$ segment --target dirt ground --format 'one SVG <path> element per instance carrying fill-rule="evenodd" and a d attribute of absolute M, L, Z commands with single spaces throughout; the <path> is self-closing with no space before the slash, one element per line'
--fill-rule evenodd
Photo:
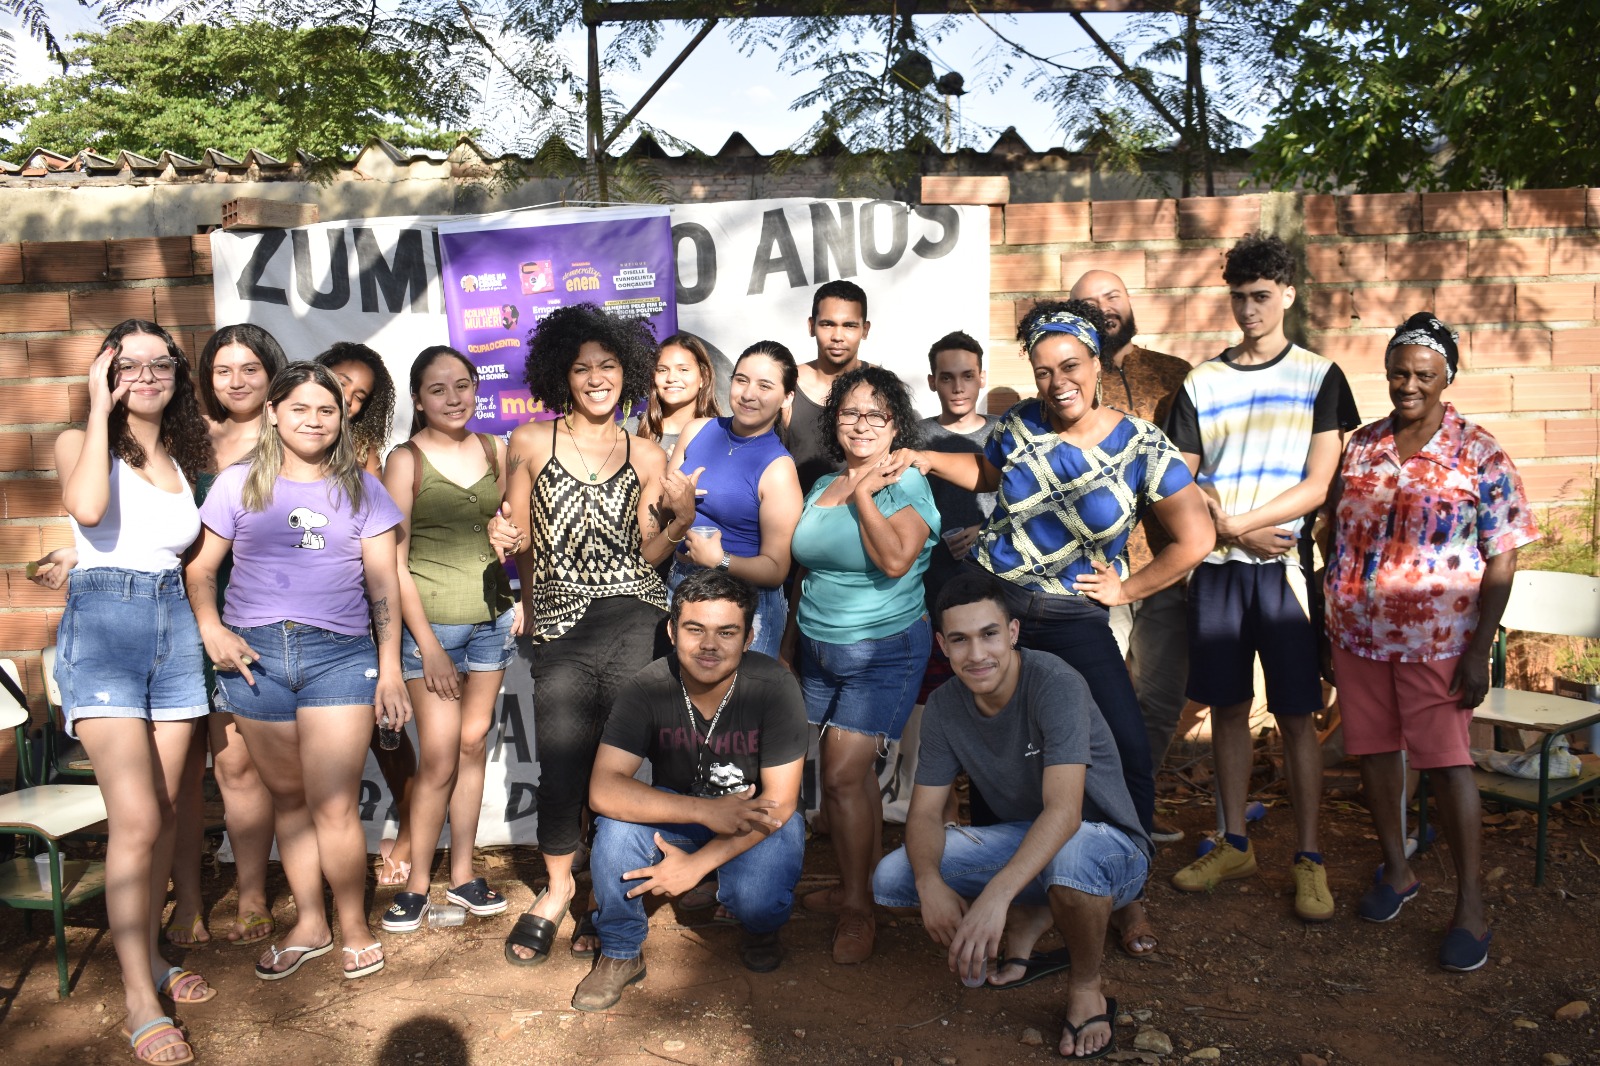
<path fill-rule="evenodd" d="M 346 1064 L 610 1064 L 945 1063 L 1040 1063 L 1055 1060 L 1064 987 L 1059 976 L 1007 991 L 963 988 L 913 918 L 882 926 L 874 958 L 857 967 L 834 967 L 829 956 L 831 920 L 798 910 L 784 937 L 789 956 L 775 974 L 751 975 L 736 961 L 741 932 L 664 906 L 654 913 L 646 953 L 650 975 L 608 1015 L 580 1015 L 568 1003 L 587 966 L 564 955 L 572 924 L 564 923 L 556 959 L 538 970 L 512 969 L 502 961 L 502 936 L 542 880 L 542 862 L 532 848 L 484 853 L 490 879 L 510 895 L 512 912 L 459 928 L 388 937 L 386 970 L 353 983 L 339 980 L 337 954 L 312 962 L 291 980 L 264 984 L 251 973 L 258 950 L 216 943 L 169 954 L 203 973 L 221 994 L 181 1013 L 201 1064 L 341 1063 Z M 1117 1061 L 1259 1064 L 1374 1063 L 1600 1063 L 1600 806 L 1568 804 L 1553 821 L 1547 884 L 1534 888 L 1533 821 L 1524 814 L 1486 814 L 1485 860 L 1495 938 L 1490 965 L 1472 975 L 1446 975 L 1433 960 L 1452 907 L 1453 879 L 1443 847 L 1416 860 L 1425 891 L 1390 926 L 1361 923 L 1352 911 L 1378 856 L 1350 767 L 1334 768 L 1323 810 L 1324 846 L 1340 914 L 1324 925 L 1301 924 L 1291 911 L 1292 819 L 1278 787 L 1262 784 L 1269 815 L 1252 830 L 1263 868 L 1257 879 L 1225 885 L 1212 896 L 1181 896 L 1167 882 L 1215 820 L 1199 762 L 1164 773 L 1161 808 L 1187 839 L 1160 849 L 1149 894 L 1160 954 L 1146 961 L 1107 951 L 1107 991 L 1120 1002 Z M 47 920 L 26 931 L 21 912 L 0 911 L 0 1028 L 6 1064 L 128 1063 L 115 961 L 98 904 L 68 919 L 74 993 L 59 1001 Z M 233 913 L 232 868 L 207 865 L 205 886 L 217 928 Z M 825 837 L 809 845 L 805 886 L 827 883 L 833 857 Z M 1591 1011 L 1575 1021 L 1556 1020 L 1554 1012 L 1577 1000 Z M 368 895 L 374 924 L 394 889 Z M 279 879 L 277 918 L 293 911 Z"/>

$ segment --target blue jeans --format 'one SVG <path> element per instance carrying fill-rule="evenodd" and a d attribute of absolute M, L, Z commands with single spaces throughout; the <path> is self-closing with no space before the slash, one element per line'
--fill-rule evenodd
<path fill-rule="evenodd" d="M 810 724 L 898 741 L 917 701 L 932 645 L 931 628 L 926 613 L 901 633 L 839 645 L 800 636 L 801 687 Z"/>
<path fill-rule="evenodd" d="M 777 659 L 788 617 L 788 602 L 782 587 L 770 588 L 757 587 L 758 599 L 753 624 L 753 638 L 748 649 Z M 676 555 L 667 579 L 670 605 L 672 595 L 683 580 L 700 568 Z"/>
<path fill-rule="evenodd" d="M 657 832 L 674 845 L 692 853 L 715 837 L 711 830 L 701 825 L 653 825 L 629 823 L 598 815 L 590 866 L 597 909 L 593 914 L 604 956 L 627 960 L 638 956 L 648 931 L 644 896 L 628 900 L 626 893 L 643 882 L 622 880 L 622 874 L 654 865 L 663 857 L 652 836 Z M 797 812 L 789 817 L 782 829 L 718 868 L 718 898 L 753 935 L 779 930 L 790 918 L 794 889 L 801 876 L 804 853 L 804 818 Z"/>
<path fill-rule="evenodd" d="M 1048 889 L 1059 885 L 1091 896 L 1112 898 L 1114 911 L 1139 898 L 1149 871 L 1149 859 L 1125 833 L 1109 824 L 1085 821 L 1036 877 L 1015 898 L 1014 903 L 1039 906 L 1048 904 Z M 979 827 L 947 827 L 939 874 L 948 886 L 965 899 L 975 899 L 1013 856 L 1033 823 L 1013 822 Z M 904 846 L 884 857 L 874 873 L 873 887 L 876 903 L 888 907 L 914 907 L 920 905 L 913 872 Z"/>
<path fill-rule="evenodd" d="M 473 624 L 430 624 L 430 628 L 457 668 L 458 673 L 505 671 L 515 653 L 515 639 L 511 632 L 515 609 L 509 608 L 495 620 Z M 420 650 L 409 628 L 403 628 L 401 649 L 402 679 L 408 681 L 423 678 L 425 673 Z"/>
<path fill-rule="evenodd" d="M 256 627 L 227 627 L 244 639 L 260 658 L 249 665 L 255 684 L 247 683 L 239 671 L 218 670 L 217 675 L 219 690 L 218 709 L 255 721 L 283 723 L 295 721 L 299 707 L 371 707 L 375 700 L 378 666 L 376 647 L 369 634 L 342 634 L 303 623 L 287 620 Z"/>

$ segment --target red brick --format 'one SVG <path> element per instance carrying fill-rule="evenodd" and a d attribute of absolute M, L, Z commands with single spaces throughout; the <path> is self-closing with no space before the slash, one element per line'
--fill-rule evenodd
<path fill-rule="evenodd" d="M 1546 227 L 1585 227 L 1587 212 L 1587 190 L 1580 188 L 1554 190 L 1511 190 L 1507 192 L 1507 229 Z"/>
<path fill-rule="evenodd" d="M 1090 205 L 1086 202 L 1011 204 L 1005 208 L 1005 238 L 1007 244 L 1020 245 L 1081 242 L 1090 240 Z"/>
<path fill-rule="evenodd" d="M 1177 202 L 1169 199 L 1142 199 L 1144 200 L 1096 201 L 1092 204 L 1092 237 L 1094 241 L 1135 241 L 1173 239 L 1177 234 Z"/>
<path fill-rule="evenodd" d="M 1386 272 L 1387 279 L 1401 281 L 1443 279 L 1453 279 L 1465 276 L 1467 265 L 1466 251 L 1458 241 L 1428 240 L 1409 243 L 1387 245 Z"/>
<path fill-rule="evenodd" d="M 1261 198 L 1258 194 L 1214 197 L 1188 197 L 1178 200 L 1178 234 L 1180 238 L 1238 238 L 1260 229 Z"/>
<path fill-rule="evenodd" d="M 1014 334 L 1017 324 L 1017 319 L 1012 302 L 1008 301 L 991 301 L 989 306 L 990 318 L 989 334 L 990 338 L 1006 337 Z"/>
<path fill-rule="evenodd" d="M 1338 197 L 1326 194 L 1311 194 L 1303 197 L 1301 204 L 1304 221 L 1305 233 L 1309 236 L 1333 236 L 1339 234 L 1338 219 Z"/>
<path fill-rule="evenodd" d="M 1551 419 L 1546 422 L 1545 454 L 1563 456 L 1582 456 L 1593 457 L 1600 449 L 1600 424 L 1590 415 L 1574 419 Z"/>
<path fill-rule="evenodd" d="M 110 280 L 126 280 L 191 277 L 193 273 L 193 241 L 187 237 L 115 239 L 106 243 L 107 275 Z"/>
<path fill-rule="evenodd" d="M 211 325 L 215 318 L 213 286 L 208 282 L 203 284 L 174 287 L 162 287 L 154 289 L 155 303 L 155 321 L 170 328 L 180 325 Z"/>
<path fill-rule="evenodd" d="M 48 627 L 48 617 L 45 611 L 7 611 L 0 614 L 0 648 L 8 651 L 41 649 L 51 642 L 53 634 Z"/>
<path fill-rule="evenodd" d="M 1387 246 L 1380 242 L 1348 242 L 1335 244 L 1315 244 L 1306 246 L 1307 271 L 1313 281 L 1324 284 L 1357 281 L 1380 280 L 1385 276 L 1386 252 Z"/>
<path fill-rule="evenodd" d="M 104 338 L 103 334 L 30 339 L 28 343 L 29 361 L 33 376 L 41 378 L 82 376 L 86 374 L 89 366 L 101 349 Z"/>
<path fill-rule="evenodd" d="M 1570 283 L 1518 284 L 1516 288 L 1517 315 L 1518 321 L 1592 321 L 1595 317 L 1594 284 L 1587 282 Z"/>
<path fill-rule="evenodd" d="M 71 527 L 63 520 L 62 522 L 40 526 L 42 552 L 47 553 L 61 547 L 71 546 L 74 542 L 74 538 Z"/>
<path fill-rule="evenodd" d="M 154 318 L 154 302 L 151 288 L 81 291 L 71 293 L 71 328 L 75 330 L 101 329 L 108 330 L 126 319 L 135 318 L 149 320 Z"/>
<path fill-rule="evenodd" d="M 0 379 L 25 378 L 29 376 L 29 369 L 26 344 L 18 340 L 0 340 Z"/>
<path fill-rule="evenodd" d="M 6 387 L 6 402 L 0 409 L 0 424 L 13 425 L 68 422 L 74 420 L 69 386 L 57 383 L 47 384 L 20 384 Z"/>
<path fill-rule="evenodd" d="M 1552 239 L 1549 273 L 1553 275 L 1574 274 L 1600 274 L 1600 235 L 1587 235 L 1580 237 L 1560 237 Z"/>
<path fill-rule="evenodd" d="M 1507 239 L 1473 239 L 1468 242 L 1468 277 L 1543 277 L 1551 272 L 1550 240 L 1546 238 L 1511 238 Z"/>
<path fill-rule="evenodd" d="M 1423 193 L 1422 200 L 1424 229 L 1429 232 L 1457 232 L 1502 229 L 1504 224 L 1504 192 L 1496 190 L 1475 192 Z"/>
<path fill-rule="evenodd" d="M 43 608 L 64 606 L 66 598 L 66 589 L 52 590 L 38 585 L 26 579 L 25 570 L 7 570 L 7 606 L 14 608 Z"/>
<path fill-rule="evenodd" d="M 1191 294 L 1186 299 L 1184 315 L 1186 329 L 1191 332 L 1230 332 L 1238 329 L 1232 314 L 1230 301 L 1224 292 L 1205 294 Z"/>
<path fill-rule="evenodd" d="M 1148 336 L 1166 335 L 1185 332 L 1192 328 L 1186 324 L 1186 306 L 1190 298 L 1180 294 L 1144 294 L 1134 298 L 1134 309 L 1141 334 Z"/>
<path fill-rule="evenodd" d="M 1541 419 L 1474 419 L 1485 429 L 1493 435 L 1496 440 L 1514 460 L 1543 457 L 1547 454 L 1546 441 L 1546 421 Z M 1447 391 L 1446 398 L 1451 398 Z"/>
<path fill-rule="evenodd" d="M 1314 333 L 1307 339 L 1310 350 L 1334 360 L 1348 377 L 1359 375 L 1382 375 L 1384 371 L 1384 352 L 1390 335 L 1389 331 L 1373 332 L 1342 331 Z"/>
<path fill-rule="evenodd" d="M 1353 308 L 1350 290 L 1346 288 L 1323 287 L 1314 290 L 1305 297 L 1308 321 L 1311 328 L 1323 330 L 1349 328 L 1352 324 Z"/>
<path fill-rule="evenodd" d="M 1418 311 L 1432 308 L 1434 304 L 1433 289 L 1422 286 L 1373 286 L 1354 288 L 1352 295 L 1353 314 L 1365 327 L 1396 326 Z"/>
<path fill-rule="evenodd" d="M 1222 286 L 1222 269 L 1224 262 L 1224 248 L 1197 248 L 1196 249 L 1150 250 L 1145 252 L 1145 287 L 1150 288 L 1184 288 Z"/>
<path fill-rule="evenodd" d="M 1378 194 L 1359 194 L 1342 197 L 1339 204 L 1339 232 L 1352 235 L 1385 234 L 1417 232 L 1421 229 L 1420 195 L 1413 193 L 1382 193 Z"/>
<path fill-rule="evenodd" d="M 1467 414 L 1509 411 L 1512 407 L 1512 375 L 1501 371 L 1493 371 L 1483 375 L 1462 375 L 1450 386 L 1447 395 L 1451 402 Z"/>
<path fill-rule="evenodd" d="M 1103 250 L 1064 254 L 1061 258 L 1062 288 L 1070 290 L 1085 273 L 1092 270 L 1105 270 L 1117 275 L 1129 291 L 1147 288 L 1145 254 L 1142 250 L 1122 251 Z"/>
<path fill-rule="evenodd" d="M 1474 323 L 1493 323 L 1513 321 L 1516 307 L 1515 286 L 1508 284 L 1484 284 L 1472 285 L 1439 285 L 1434 291 L 1434 311 L 1441 320 L 1452 326 Z"/>
<path fill-rule="evenodd" d="M 0 527 L 0 563 L 15 564 L 30 562 L 41 557 L 44 553 L 41 547 L 40 527 L 32 525 L 8 525 Z"/>
<path fill-rule="evenodd" d="M 104 241 L 69 241 L 65 242 L 22 242 L 23 280 L 29 283 L 63 283 L 104 281 L 107 276 L 107 255 Z"/>
<path fill-rule="evenodd" d="M 1592 488 L 1594 469 L 1591 465 L 1575 463 L 1528 465 L 1518 468 L 1526 491 L 1533 502 L 1575 502 Z"/>
<path fill-rule="evenodd" d="M 990 211 L 990 245 L 1004 244 L 1004 209 L 999 206 L 991 206 Z"/>
<path fill-rule="evenodd" d="M 1388 397 L 1386 380 L 1380 375 L 1360 375 L 1349 378 L 1349 382 L 1356 405 L 1364 421 L 1369 421 L 1385 415 L 1391 411 L 1393 406 Z"/>
<path fill-rule="evenodd" d="M 0 284 L 21 284 L 23 279 L 21 252 L 21 246 L 17 243 L 2 243 L 0 247 Z"/>
<path fill-rule="evenodd" d="M 1551 335 L 1549 331 L 1534 329 L 1515 329 L 1511 330 L 1482 330 L 1468 331 L 1461 334 L 1462 346 L 1468 368 L 1474 371 L 1491 368 L 1545 368 L 1551 365 Z"/>
<path fill-rule="evenodd" d="M 191 238 L 193 259 L 193 272 L 195 276 L 210 275 L 213 271 L 212 255 L 209 235 L 196 235 Z"/>
<path fill-rule="evenodd" d="M 1150 339 L 1155 348 L 1185 361 L 1194 366 L 1217 356 L 1226 344 L 1220 340 L 1188 337 L 1169 338 L 1152 335 Z"/>
<path fill-rule="evenodd" d="M 185 334 L 185 339 L 181 343 L 184 351 L 188 356 L 192 366 L 198 367 L 199 356 L 216 331 L 210 328 L 202 327 L 190 333 Z"/>
<path fill-rule="evenodd" d="M 32 292 L 28 293 L 0 294 L 0 333 L 12 333 L 62 331 L 70 328 L 69 295 L 63 292 Z"/>
<path fill-rule="evenodd" d="M 921 184 L 921 202 L 927 204 L 965 204 L 982 205 L 1005 204 L 1009 202 L 1010 184 L 1008 176 L 923 176 Z"/>
<path fill-rule="evenodd" d="M 33 449 L 31 436 L 26 432 L 0 432 L 0 471 L 12 472 L 32 469 Z"/>
<path fill-rule="evenodd" d="M 1590 410 L 1595 406 L 1595 393 L 1592 375 L 1581 372 L 1532 372 L 1513 375 L 1513 411 L 1526 411 Z"/>
<path fill-rule="evenodd" d="M 990 256 L 990 293 L 1029 291 L 1056 291 L 1061 289 L 1061 260 L 1059 255 L 1050 253 L 1021 253 L 1017 254 L 996 254 Z"/>
<path fill-rule="evenodd" d="M 1552 359 L 1555 366 L 1600 365 L 1600 328 L 1586 328 L 1582 329 L 1557 330 L 1552 333 L 1553 344 Z"/>
<path fill-rule="evenodd" d="M 49 471 L 55 468 L 54 443 L 60 431 L 35 432 L 30 434 L 32 455 L 30 468 L 35 470 Z"/>
<path fill-rule="evenodd" d="M 59 482 L 53 479 L 15 479 L 0 481 L 0 517 L 13 518 L 59 516 L 64 514 L 61 501 L 61 490 Z"/>

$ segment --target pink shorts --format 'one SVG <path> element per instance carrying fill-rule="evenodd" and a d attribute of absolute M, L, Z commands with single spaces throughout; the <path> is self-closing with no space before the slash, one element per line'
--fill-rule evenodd
<path fill-rule="evenodd" d="M 1411 768 L 1429 769 L 1471 765 L 1468 734 L 1473 710 L 1459 706 L 1459 697 L 1448 692 L 1460 657 L 1420 662 L 1407 662 L 1366 659 L 1334 646 L 1333 660 L 1346 752 L 1352 755 L 1371 755 L 1406 750 Z"/>

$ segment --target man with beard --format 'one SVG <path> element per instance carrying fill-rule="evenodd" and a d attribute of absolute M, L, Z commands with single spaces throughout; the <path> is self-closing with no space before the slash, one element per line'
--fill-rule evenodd
<path fill-rule="evenodd" d="M 788 920 L 804 857 L 804 824 L 795 814 L 808 738 L 806 711 L 796 678 L 769 656 L 747 651 L 758 596 L 748 583 L 712 568 L 688 576 L 673 596 L 668 628 L 675 653 L 652 663 L 619 690 L 606 723 L 591 782 L 589 802 L 597 817 L 591 866 L 597 909 L 593 916 L 600 943 L 592 969 L 575 990 L 572 1006 L 585 1011 L 604 1011 L 618 1002 L 625 987 L 646 976 L 641 948 L 648 929 L 644 895 L 680 896 L 716 872 L 719 900 L 746 930 L 741 960 L 753 972 L 770 972 L 782 962 L 779 930 Z M 653 787 L 634 779 L 646 756 L 651 761 Z"/>
<path fill-rule="evenodd" d="M 1020 630 L 998 578 L 970 567 L 946 584 L 937 599 L 937 637 L 956 675 L 929 698 L 923 717 L 920 758 L 906 825 L 906 844 L 881 860 L 874 877 L 874 895 L 880 906 L 919 909 L 928 936 L 947 949 L 947 967 L 969 985 L 1012 986 L 1061 966 L 1032 952 L 1038 937 L 1053 923 L 1071 959 L 1060 1053 L 1070 1058 L 1100 1057 L 1114 1050 L 1115 1000 L 1105 996 L 1099 969 L 1112 911 L 1140 898 L 1153 850 L 1124 782 L 1116 743 L 1081 674 L 1053 654 L 1017 648 Z M 946 826 L 942 812 L 956 776 L 965 770 L 994 813 L 993 825 Z"/>
<path fill-rule="evenodd" d="M 1143 600 L 1111 608 L 1111 625 L 1119 645 L 1128 658 L 1131 676 L 1145 723 L 1154 768 L 1160 769 L 1186 702 L 1185 687 L 1188 649 L 1185 580 Z M 1071 288 L 1071 296 L 1099 307 L 1111 330 L 1103 345 L 1103 402 L 1120 412 L 1162 425 L 1191 367 L 1188 361 L 1134 344 L 1137 327 L 1131 301 L 1122 279 L 1107 270 L 1090 270 Z M 1143 568 L 1170 539 L 1161 523 L 1148 513 L 1128 541 L 1130 573 Z M 1124 947 L 1132 954 L 1146 954 L 1155 947 L 1153 935 L 1140 930 L 1122 930 Z M 1178 841 L 1183 834 L 1158 820 L 1152 838 L 1158 842 Z"/>

